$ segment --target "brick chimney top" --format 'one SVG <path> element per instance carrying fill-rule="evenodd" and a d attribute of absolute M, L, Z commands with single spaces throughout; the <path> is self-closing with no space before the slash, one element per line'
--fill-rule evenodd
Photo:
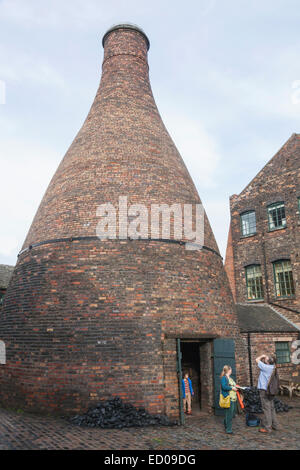
<path fill-rule="evenodd" d="M 145 41 L 147 46 L 147 50 L 149 50 L 150 46 L 150 42 L 144 31 L 136 25 L 131 23 L 125 23 L 123 24 L 118 24 L 113 26 L 105 33 L 103 37 L 102 42 L 103 48 L 107 38 L 112 32 L 120 29 L 122 30 L 126 30 L 135 31 L 142 35 Z"/>

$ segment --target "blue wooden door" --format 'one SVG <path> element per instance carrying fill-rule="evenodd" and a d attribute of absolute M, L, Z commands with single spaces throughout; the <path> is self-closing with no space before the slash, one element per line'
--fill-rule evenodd
<path fill-rule="evenodd" d="M 223 369 L 224 365 L 229 365 L 232 369 L 232 377 L 235 381 L 236 379 L 235 348 L 235 343 L 233 339 L 215 339 L 213 342 L 214 374 L 214 407 L 216 415 L 224 415 L 224 410 L 219 407 L 220 381 L 220 375 Z"/>

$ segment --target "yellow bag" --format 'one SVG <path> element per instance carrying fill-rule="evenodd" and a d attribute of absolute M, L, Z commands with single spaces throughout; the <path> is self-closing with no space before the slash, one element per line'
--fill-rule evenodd
<path fill-rule="evenodd" d="M 230 408 L 230 398 L 229 394 L 225 399 L 222 393 L 220 392 L 219 404 L 220 408 Z"/>

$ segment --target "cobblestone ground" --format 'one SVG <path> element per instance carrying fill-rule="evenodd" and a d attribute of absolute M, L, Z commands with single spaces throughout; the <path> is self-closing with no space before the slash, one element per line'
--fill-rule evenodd
<path fill-rule="evenodd" d="M 295 407 L 287 413 L 281 413 L 277 415 L 282 429 L 266 436 L 259 433 L 257 428 L 250 428 L 245 426 L 245 418 L 241 414 L 234 419 L 234 436 L 225 435 L 223 428 L 222 418 L 203 414 L 188 418 L 185 426 L 140 428 L 135 428 L 120 430 L 106 430 L 76 427 L 59 418 L 45 417 L 9 411 L 0 409 L 0 450 L 35 449 L 73 449 L 124 450 L 201 450 L 234 449 L 270 449 L 291 450 L 300 449 L 300 399 L 285 400 Z"/>

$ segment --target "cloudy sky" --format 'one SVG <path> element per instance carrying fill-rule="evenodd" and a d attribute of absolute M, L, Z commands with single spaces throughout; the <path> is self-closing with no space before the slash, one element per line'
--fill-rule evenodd
<path fill-rule="evenodd" d="M 229 195 L 240 192 L 262 167 L 294 132 L 300 132 L 300 7 L 299 0 L 180 0 L 0 0 L 0 145 L 1 175 L 0 194 L 1 204 L 0 263 L 14 264 L 39 203 L 54 172 L 77 132 L 85 119 L 99 83 L 103 51 L 101 44 L 102 36 L 113 23 L 134 22 L 144 29 L 151 41 L 149 56 L 151 84 L 157 104 L 166 125 L 190 171 L 208 214 L 221 251 L 224 256 L 229 222 Z"/>

